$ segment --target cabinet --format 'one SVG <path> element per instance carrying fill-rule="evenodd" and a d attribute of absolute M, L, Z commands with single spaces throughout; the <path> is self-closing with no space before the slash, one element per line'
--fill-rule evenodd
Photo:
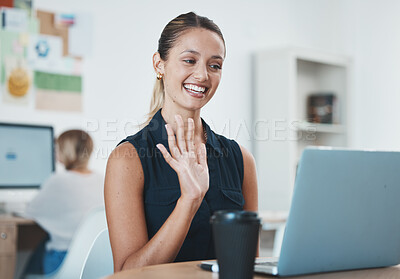
<path fill-rule="evenodd" d="M 16 225 L 12 224 L 1 224 L 0 227 L 0 272 L 1 278 L 12 278 L 14 273 L 15 265 L 16 261 L 16 257 L 15 253 L 17 244 L 16 240 L 16 236 L 17 232 Z"/>
<path fill-rule="evenodd" d="M 0 279 L 6 279 L 19 278 L 20 276 L 21 270 L 16 270 L 17 258 L 17 251 L 31 251 L 48 235 L 32 220 L 26 219 L 6 214 L 0 214 Z"/>
<path fill-rule="evenodd" d="M 348 57 L 311 50 L 296 48 L 284 48 L 257 52 L 253 57 L 253 88 L 252 121 L 254 131 L 253 142 L 253 150 L 257 165 L 259 188 L 259 210 L 289 210 L 297 164 L 303 150 L 308 145 L 343 147 L 348 146 L 348 113 L 350 89 L 350 72 L 351 62 Z M 336 97 L 336 103 L 333 122 L 329 124 L 311 123 L 307 121 L 307 99 L 309 95 L 315 93 L 333 93 Z"/>

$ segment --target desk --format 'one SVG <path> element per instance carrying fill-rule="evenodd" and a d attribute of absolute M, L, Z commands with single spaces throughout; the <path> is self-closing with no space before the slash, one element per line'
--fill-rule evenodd
<path fill-rule="evenodd" d="M 106 279 L 129 279 L 133 278 L 138 279 L 185 279 L 189 278 L 194 279 L 218 279 L 218 273 L 214 273 L 201 270 L 197 265 L 202 261 L 190 262 L 176 263 L 157 265 L 134 269 L 120 272 L 105 278 Z M 370 279 L 383 278 L 388 279 L 392 278 L 395 279 L 400 278 L 400 265 L 396 265 L 398 266 L 383 268 L 352 271 L 329 273 L 311 275 L 291 277 L 297 279 L 307 279 L 305 278 L 314 279 L 357 279 Z M 254 279 L 271 278 L 277 278 L 273 276 L 255 274 Z"/>
<path fill-rule="evenodd" d="M 8 214 L 1 214 L 0 217 L 0 279 L 13 279 L 14 277 L 18 250 L 33 250 L 46 235 L 46 232 L 41 229 L 33 220 L 26 219 Z"/>

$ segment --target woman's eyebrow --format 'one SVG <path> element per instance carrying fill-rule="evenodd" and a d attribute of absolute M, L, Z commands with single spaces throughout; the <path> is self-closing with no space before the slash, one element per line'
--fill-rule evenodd
<path fill-rule="evenodd" d="M 186 52 L 194 54 L 200 56 L 200 53 L 199 52 L 194 50 L 188 49 L 189 50 L 185 50 L 181 52 L 181 54 L 186 53 Z M 215 59 L 225 60 L 219 55 L 214 55 L 210 58 Z"/>
<path fill-rule="evenodd" d="M 197 51 L 189 49 L 190 50 L 185 50 L 180 53 L 182 54 L 186 52 L 198 55 L 199 55 L 201 54 Z"/>
<path fill-rule="evenodd" d="M 217 59 L 224 60 L 220 55 L 215 55 L 210 58 L 214 59 Z"/>

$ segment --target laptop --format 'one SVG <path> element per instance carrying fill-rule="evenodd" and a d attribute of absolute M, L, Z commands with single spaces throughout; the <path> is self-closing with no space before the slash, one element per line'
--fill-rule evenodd
<path fill-rule="evenodd" d="M 255 272 L 281 276 L 290 276 L 326 272 L 392 266 L 400 263 L 400 152 L 344 150 L 329 148 L 314 148 L 305 148 L 299 162 L 292 201 L 281 249 L 280 257 L 276 262 L 257 260 L 254 267 Z"/>

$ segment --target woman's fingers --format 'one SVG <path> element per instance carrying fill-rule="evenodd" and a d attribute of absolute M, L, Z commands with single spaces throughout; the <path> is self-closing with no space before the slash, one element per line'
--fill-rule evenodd
<path fill-rule="evenodd" d="M 207 155 L 206 148 L 205 144 L 201 143 L 197 150 L 198 163 L 204 167 L 207 167 Z"/>
<path fill-rule="evenodd" d="M 187 150 L 184 133 L 184 123 L 182 117 L 179 115 L 175 115 L 175 118 L 177 126 L 177 131 L 176 135 L 177 139 L 177 144 L 182 154 L 183 153 L 187 152 Z"/>
<path fill-rule="evenodd" d="M 199 164 L 203 166 L 207 167 L 207 156 L 206 151 L 205 144 L 201 144 L 198 148 L 195 147 L 194 142 L 194 122 L 192 118 L 188 118 L 188 122 L 186 136 L 184 130 L 184 124 L 181 116 L 176 114 L 175 118 L 177 126 L 176 138 L 174 132 L 169 124 L 165 125 L 167 131 L 168 137 L 168 142 L 170 153 L 165 149 L 166 153 L 165 155 L 163 151 L 163 157 L 167 160 L 168 156 L 175 160 L 175 164 L 177 165 L 181 159 L 188 158 L 193 160 Z M 157 144 L 157 147 L 161 150 Z M 162 144 L 161 146 L 165 148 Z M 181 156 L 185 154 L 185 156 Z"/>
<path fill-rule="evenodd" d="M 186 141 L 189 155 L 191 158 L 195 158 L 195 154 L 194 139 L 194 122 L 192 118 L 189 118 L 188 121 L 188 127 L 186 137 Z"/>
<path fill-rule="evenodd" d="M 171 153 L 174 158 L 179 158 L 181 155 L 180 151 L 177 146 L 176 143 L 176 141 L 174 133 L 172 129 L 169 125 L 170 124 L 166 124 L 165 127 L 167 132 L 168 138 L 168 142 L 169 148 Z"/>
<path fill-rule="evenodd" d="M 166 162 L 177 172 L 178 170 L 178 164 L 176 160 L 172 157 L 164 146 L 163 144 L 158 144 L 155 146 L 159 149 L 163 156 Z M 171 147 L 170 148 L 171 150 Z"/>

